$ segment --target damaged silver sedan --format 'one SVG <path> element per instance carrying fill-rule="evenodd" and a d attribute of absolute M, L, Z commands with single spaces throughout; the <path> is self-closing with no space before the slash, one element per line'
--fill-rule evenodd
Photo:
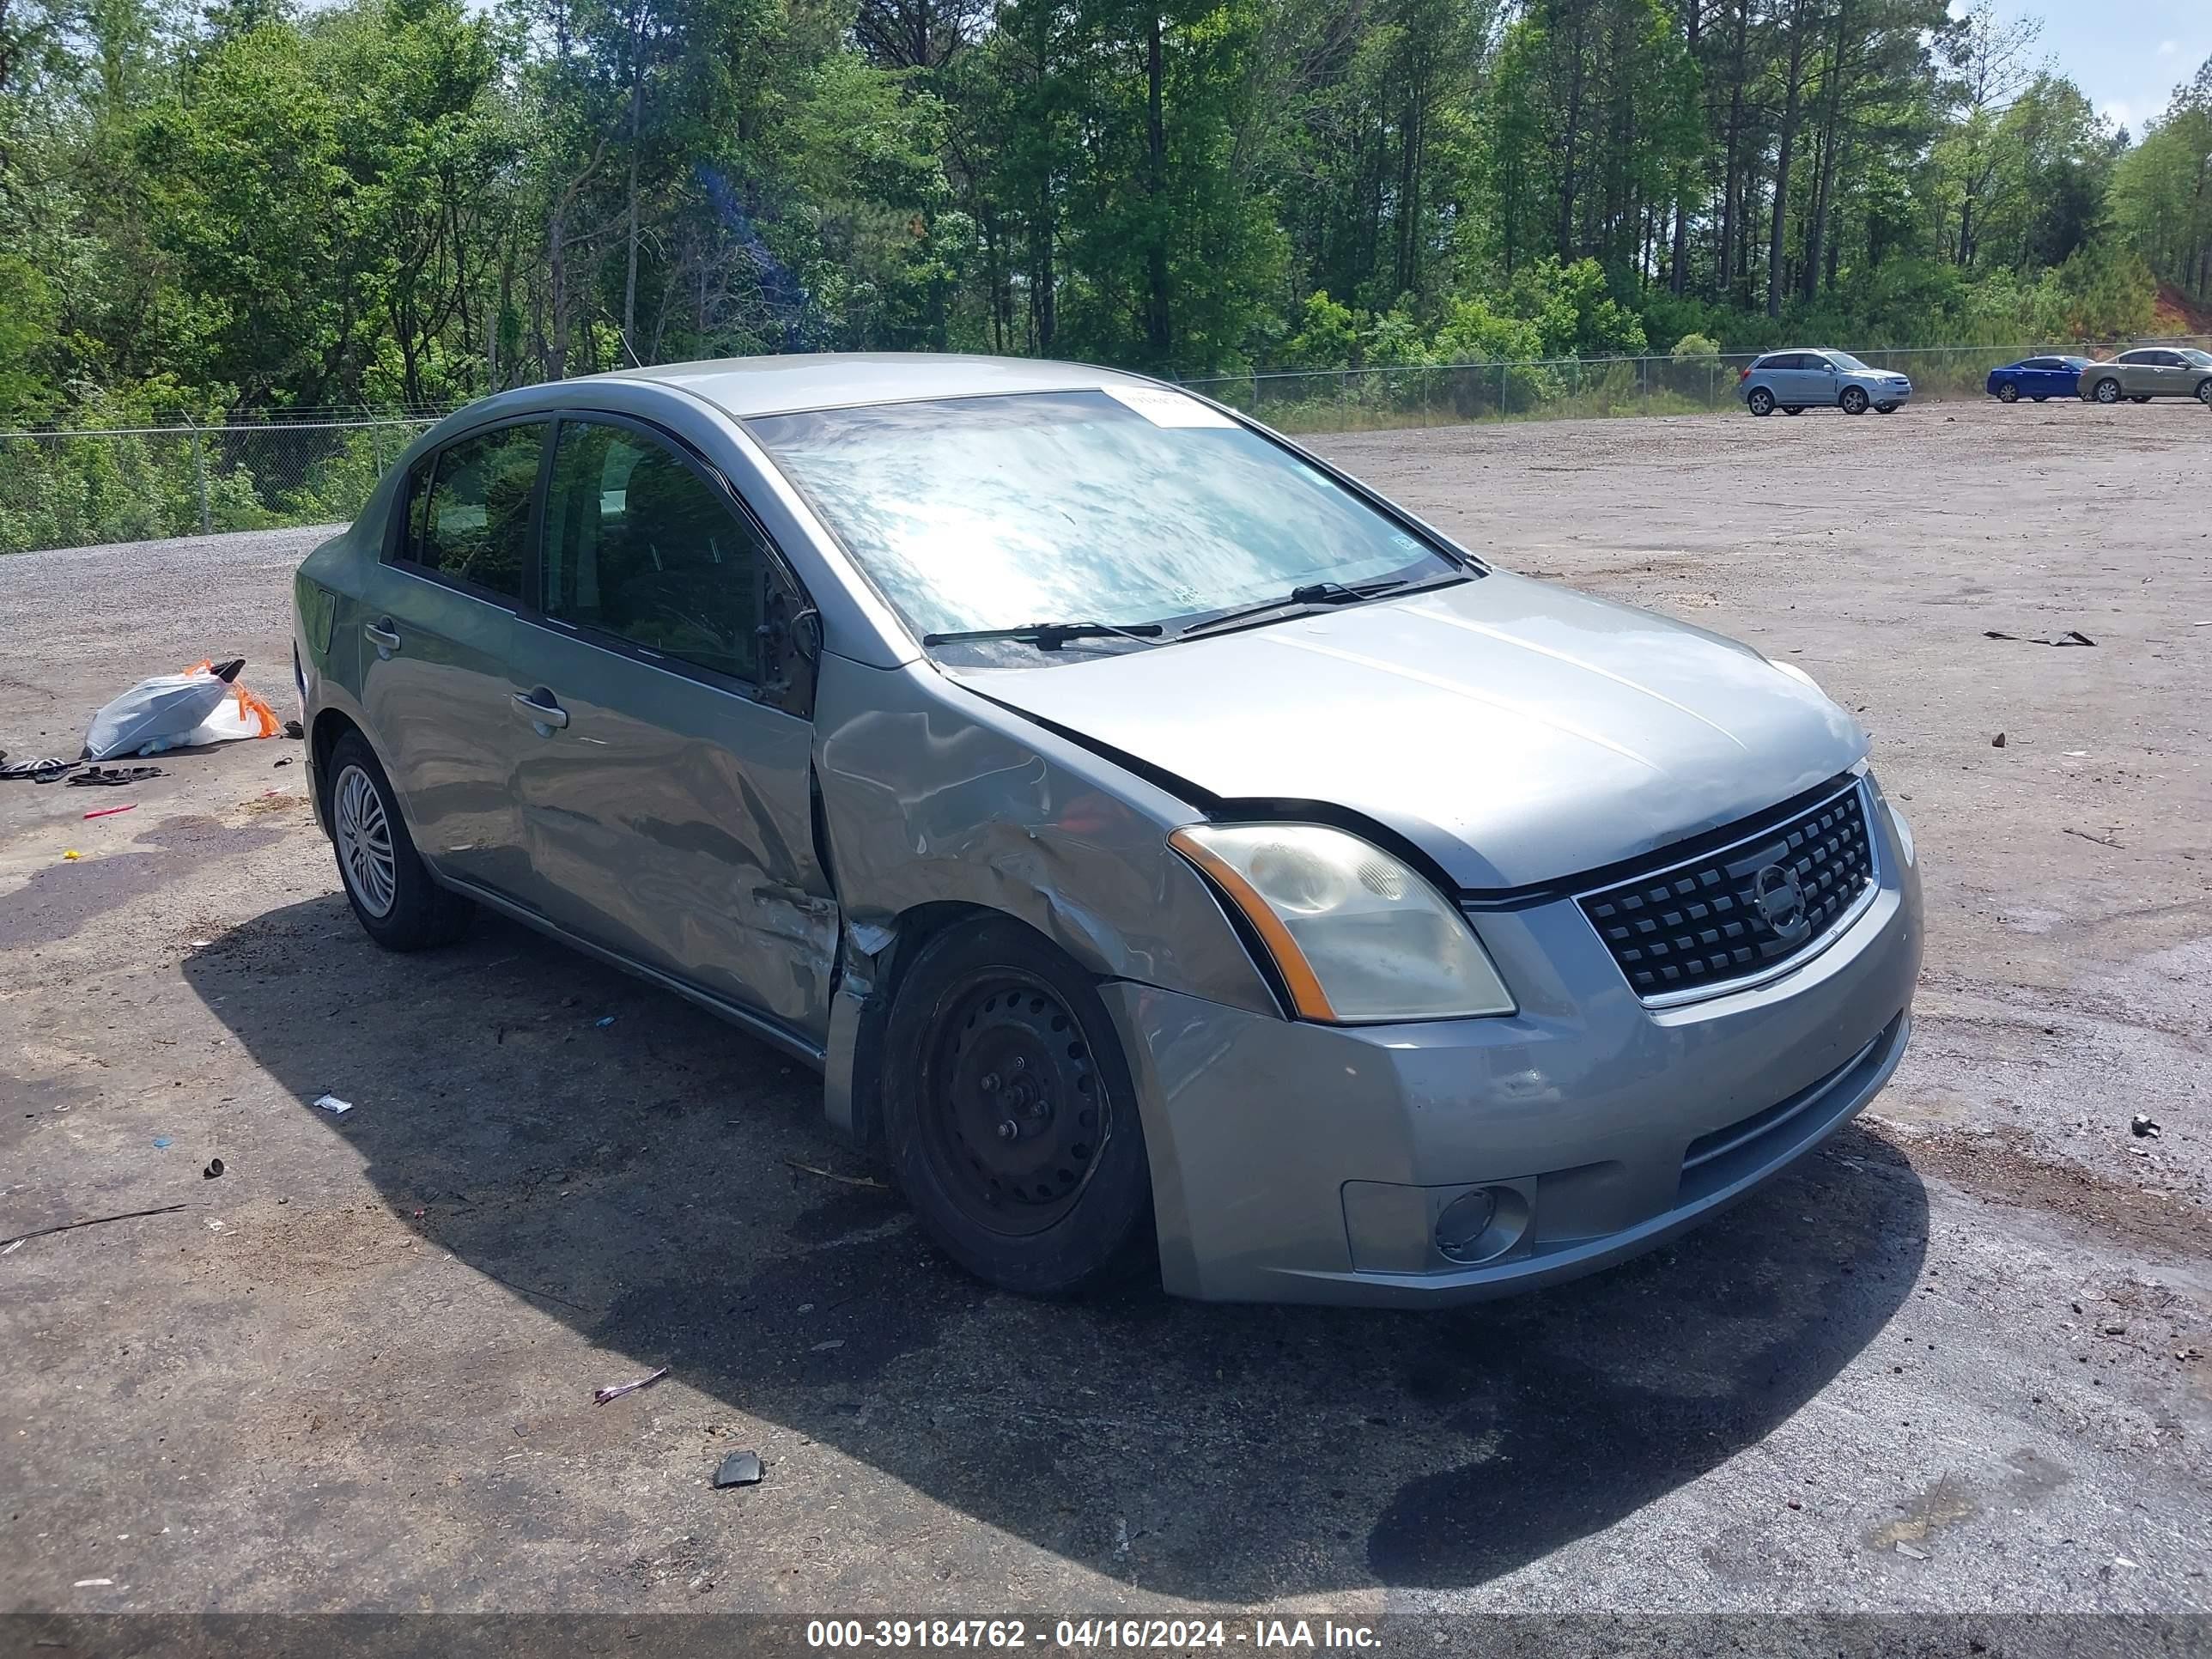
<path fill-rule="evenodd" d="M 883 1159 L 935 1243 L 984 1279 L 1023 1292 L 1066 1292 L 1154 1263 L 1168 1291 L 1199 1297 L 1435 1305 L 1564 1278 L 1641 1251 L 1775 1176 L 1865 1106 L 1900 1060 L 1922 945 L 1912 835 L 1867 767 L 1866 734 L 1802 672 L 1714 635 L 1498 569 L 1265 428 L 1155 382 L 1066 364 L 919 356 L 781 358 L 674 366 L 523 389 L 470 406 L 419 440 L 348 532 L 314 551 L 296 577 L 296 661 L 319 814 L 362 925 L 397 950 L 447 942 L 482 905 L 700 1002 L 820 1069 L 829 1121 Z"/>

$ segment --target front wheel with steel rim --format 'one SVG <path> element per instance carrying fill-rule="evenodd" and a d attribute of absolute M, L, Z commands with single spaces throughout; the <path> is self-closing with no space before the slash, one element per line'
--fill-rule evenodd
<path fill-rule="evenodd" d="M 365 738 L 349 731 L 335 744 L 324 767 L 325 814 L 345 894 L 358 920 L 378 944 L 408 951 L 451 942 L 465 929 L 471 911 L 469 902 L 435 884 L 415 849 L 389 781 Z"/>
<path fill-rule="evenodd" d="M 927 941 L 902 975 L 885 1032 L 884 1124 L 885 1151 L 896 1179 L 930 1237 L 960 1265 L 995 1286 L 1027 1294 L 1070 1294 L 1121 1277 L 1148 1259 L 1153 1242 L 1149 1174 L 1131 1075 L 1103 1005 L 1087 974 L 1040 935 L 1007 917 L 980 917 L 955 923 Z"/>
<path fill-rule="evenodd" d="M 2196 388 L 2195 396 L 2199 402 L 2212 407 L 2212 378 L 2209 378 L 2199 383 Z"/>

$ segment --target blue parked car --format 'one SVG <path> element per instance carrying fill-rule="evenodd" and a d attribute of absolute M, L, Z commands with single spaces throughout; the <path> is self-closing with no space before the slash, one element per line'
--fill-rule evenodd
<path fill-rule="evenodd" d="M 2039 403 L 2054 397 L 2073 398 L 2079 395 L 2079 376 L 2091 360 L 2075 356 L 2052 356 L 2033 357 L 1990 371 L 1985 387 L 1988 393 L 2008 404 L 2026 396 Z"/>
<path fill-rule="evenodd" d="M 1811 407 L 1838 407 L 1850 415 L 1863 415 L 1869 406 L 1884 414 L 1893 413 L 1911 396 L 1912 385 L 1904 374 L 1873 368 L 1846 352 L 1827 349 L 1771 352 L 1757 359 L 1740 374 L 1739 392 L 1754 416 L 1770 416 L 1778 406 L 1793 416 Z"/>

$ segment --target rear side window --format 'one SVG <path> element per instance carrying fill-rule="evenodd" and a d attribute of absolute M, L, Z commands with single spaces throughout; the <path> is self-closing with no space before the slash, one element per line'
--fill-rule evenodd
<path fill-rule="evenodd" d="M 2150 351 L 2136 350 L 2122 354 L 2117 361 L 2124 363 L 2144 365 L 2155 365 L 2160 355 Z"/>
<path fill-rule="evenodd" d="M 532 422 L 504 428 L 450 445 L 411 472 L 408 520 L 401 557 L 441 578 L 519 604 L 529 553 L 532 506 L 548 424 Z"/>
<path fill-rule="evenodd" d="M 766 562 L 758 532 L 729 505 L 720 489 L 671 448 L 629 428 L 564 418 L 559 428 L 549 497 L 543 607 L 546 616 L 738 680 L 756 681 L 760 586 Z"/>

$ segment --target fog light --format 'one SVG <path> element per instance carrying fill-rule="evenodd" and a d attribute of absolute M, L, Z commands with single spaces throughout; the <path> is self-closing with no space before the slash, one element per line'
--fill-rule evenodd
<path fill-rule="evenodd" d="M 1446 1258 L 1462 1262 L 1477 1261 L 1491 1253 L 1486 1238 L 1498 1210 L 1497 1192 L 1486 1187 L 1464 1194 L 1444 1207 L 1437 1220 L 1434 1234 L 1437 1248 Z"/>

